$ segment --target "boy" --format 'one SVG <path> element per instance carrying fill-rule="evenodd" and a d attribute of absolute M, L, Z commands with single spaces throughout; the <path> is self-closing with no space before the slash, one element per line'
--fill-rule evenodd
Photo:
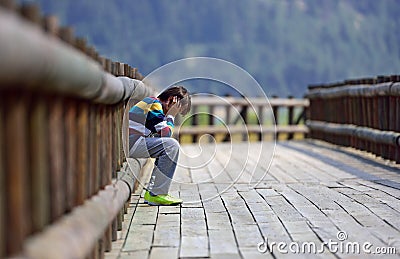
<path fill-rule="evenodd" d="M 129 114 L 129 156 L 132 158 L 156 158 L 155 165 L 150 180 L 150 182 L 144 197 L 146 203 L 150 205 L 177 205 L 182 203 L 182 200 L 171 196 L 168 193 L 172 178 L 174 174 L 177 163 L 179 152 L 179 143 L 175 139 L 171 138 L 174 127 L 174 118 L 179 114 L 184 115 L 188 113 L 191 107 L 191 99 L 187 90 L 181 86 L 173 86 L 162 92 L 157 98 L 153 97 L 146 97 L 130 109 Z"/>

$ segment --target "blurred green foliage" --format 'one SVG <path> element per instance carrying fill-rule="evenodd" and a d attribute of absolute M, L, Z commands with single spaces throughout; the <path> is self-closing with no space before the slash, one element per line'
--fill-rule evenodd
<path fill-rule="evenodd" d="M 138 67 L 143 74 L 149 73 L 160 66 L 181 58 L 197 56 L 207 56 L 219 58 L 235 63 L 249 72 L 261 85 L 269 96 L 274 95 L 285 96 L 290 94 L 298 97 L 304 94 L 308 84 L 337 81 L 349 78 L 371 76 L 382 74 L 398 74 L 400 70 L 400 35 L 398 31 L 400 27 L 400 1 L 396 0 L 222 0 L 176 0 L 172 1 L 152 0 L 84 0 L 78 1 L 56 0 L 35 0 L 41 5 L 43 12 L 58 14 L 62 24 L 74 26 L 77 35 L 87 37 L 89 43 L 95 46 L 101 55 Z M 225 90 L 213 89 L 213 93 L 226 94 Z"/>

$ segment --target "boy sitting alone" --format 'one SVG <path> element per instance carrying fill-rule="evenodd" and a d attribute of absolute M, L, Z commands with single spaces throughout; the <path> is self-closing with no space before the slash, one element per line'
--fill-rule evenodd
<path fill-rule="evenodd" d="M 152 205 L 177 205 L 183 202 L 181 199 L 170 196 L 168 193 L 173 176 L 176 168 L 179 152 L 179 145 L 178 141 L 171 137 L 174 129 L 174 118 L 179 114 L 185 115 L 190 111 L 191 105 L 191 99 L 187 90 L 181 86 L 173 86 L 162 92 L 157 98 L 153 97 L 146 97 L 130 109 L 129 114 L 129 157 L 134 158 L 156 158 L 154 167 L 147 190 L 144 197 L 145 203 Z"/>

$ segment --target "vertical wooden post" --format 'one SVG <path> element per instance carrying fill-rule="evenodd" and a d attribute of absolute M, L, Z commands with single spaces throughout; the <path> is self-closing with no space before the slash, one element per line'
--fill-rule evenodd
<path fill-rule="evenodd" d="M 125 155 L 125 159 L 128 155 L 129 157 L 129 110 L 131 106 L 129 99 L 124 105 L 123 108 L 123 114 L 122 123 L 121 135 L 123 143 L 122 147 L 123 149 L 123 154 Z M 179 115 L 176 119 L 177 120 L 176 124 L 179 124 L 178 119 L 179 121 L 180 117 Z M 124 130 L 123 132 L 122 130 L 123 128 Z"/>
<path fill-rule="evenodd" d="M 129 77 L 130 75 L 131 68 L 128 64 L 124 64 L 124 76 L 125 76 Z"/>
<path fill-rule="evenodd" d="M 112 63 L 110 59 L 105 59 L 105 68 L 104 66 L 105 71 L 109 72 L 107 73 L 112 73 Z"/>
<path fill-rule="evenodd" d="M 240 111 L 240 116 L 242 117 L 244 125 L 247 125 L 248 123 L 248 104 L 245 104 L 242 108 L 241 113 Z M 244 141 L 248 141 L 249 139 L 249 132 L 242 134 L 242 140 Z"/>
<path fill-rule="evenodd" d="M 27 164 L 28 166 L 27 137 L 27 114 L 28 110 L 27 103 L 27 97 L 23 96 L 19 93 L 12 93 L 5 98 L 5 119 L 4 123 L 5 127 L 5 163 L 6 181 L 5 183 L 7 196 L 6 201 L 7 206 L 6 210 L 6 225 L 8 229 L 12 229 L 14 231 L 8 231 L 6 237 L 7 254 L 12 255 L 20 251 L 25 237 L 30 233 L 31 225 L 30 227 L 31 218 L 28 200 L 29 187 L 27 182 L 29 178 Z"/>
<path fill-rule="evenodd" d="M 390 113 L 389 106 L 389 96 L 385 95 L 386 96 L 380 96 L 381 101 L 380 102 L 380 109 L 379 113 L 380 121 L 380 129 L 384 131 L 388 131 L 389 129 L 389 117 Z M 381 154 L 379 155 L 385 159 L 389 159 L 390 155 L 389 154 L 389 145 L 385 144 L 381 144 Z"/>
<path fill-rule="evenodd" d="M 64 150 L 59 147 L 64 147 L 64 138 L 63 99 L 56 97 L 52 97 L 49 101 L 49 145 L 53 152 L 49 152 L 50 171 L 50 175 L 51 204 L 51 217 L 53 221 L 62 216 L 65 211 L 65 165 L 64 167 L 65 157 Z"/>
<path fill-rule="evenodd" d="M 193 105 L 192 110 L 192 126 L 196 127 L 198 124 L 198 107 L 197 105 Z M 198 135 L 197 134 L 193 134 L 192 137 L 192 143 L 197 143 L 198 139 Z"/>
<path fill-rule="evenodd" d="M 209 108 L 208 121 L 208 125 L 213 126 L 214 124 L 214 119 L 215 107 L 214 105 L 210 105 Z M 214 134 L 210 134 L 211 136 L 215 138 L 215 135 Z M 212 142 L 212 140 L 210 137 L 209 142 Z"/>
<path fill-rule="evenodd" d="M 137 68 L 133 68 L 132 73 L 132 77 L 133 79 L 137 79 Z"/>
<path fill-rule="evenodd" d="M 1 0 L 0 2 L 0 6 L 1 6 L 9 10 L 14 11 L 17 9 L 17 6 L 14 0 Z"/>
<path fill-rule="evenodd" d="M 364 109 L 365 123 L 367 127 L 372 127 L 372 109 L 371 104 L 372 106 L 371 97 L 364 97 L 364 103 L 365 107 Z M 367 148 L 368 152 L 372 148 L 371 143 L 368 143 Z"/>
<path fill-rule="evenodd" d="M 390 98 L 389 99 L 388 117 L 388 130 L 391 131 L 395 131 L 396 129 L 395 125 L 396 121 L 396 112 L 395 114 L 396 108 L 396 97 L 392 95 L 388 97 Z M 394 146 L 390 146 L 388 151 L 389 155 L 389 159 L 395 161 L 396 159 L 396 149 L 398 149 L 398 147 Z M 400 116 L 400 114 L 397 114 L 397 116 Z"/>
<path fill-rule="evenodd" d="M 294 106 L 288 106 L 288 125 L 291 126 L 293 125 L 294 115 Z M 287 140 L 292 140 L 294 136 L 294 134 L 292 133 L 288 133 L 287 138 Z M 293 96 L 288 96 L 288 99 L 293 99 Z"/>
<path fill-rule="evenodd" d="M 373 98 L 373 123 L 372 128 L 378 129 L 379 127 L 379 107 L 378 98 L 379 97 L 375 96 Z M 380 149 L 380 145 L 376 143 L 372 143 L 372 149 L 373 150 L 369 151 L 375 154 L 378 154 L 378 150 Z"/>
<path fill-rule="evenodd" d="M 279 124 L 279 106 L 272 106 L 273 113 L 275 121 L 275 125 L 278 126 Z M 276 135 L 274 136 L 275 140 L 279 140 L 279 132 L 276 132 Z M 272 96 L 272 98 L 279 98 L 276 96 Z"/>
<path fill-rule="evenodd" d="M 60 39 L 67 43 L 68 44 L 76 46 L 76 40 L 74 34 L 74 30 L 70 27 L 61 27 L 59 30 L 59 35 Z"/>
<path fill-rule="evenodd" d="M 101 105 L 96 105 L 95 110 L 95 135 L 96 139 L 95 140 L 95 153 L 93 154 L 96 158 L 94 162 L 94 177 L 95 175 L 93 186 L 94 186 L 93 195 L 96 194 L 99 190 L 101 186 L 101 170 L 105 169 L 100 167 L 102 160 L 101 161 L 102 155 L 101 157 L 102 133 L 101 135 L 102 130 L 103 130 L 101 126 L 102 116 L 102 109 Z"/>
<path fill-rule="evenodd" d="M 112 129 L 113 141 L 112 150 L 113 160 L 112 158 L 113 164 L 113 178 L 117 178 L 117 173 L 120 169 L 119 158 L 120 160 L 119 150 L 120 152 L 119 143 L 120 130 L 119 123 L 119 106 L 118 104 L 113 107 L 112 118 Z M 113 222 L 112 225 L 112 239 L 113 241 L 117 240 L 118 221 L 118 217 L 116 217 Z"/>
<path fill-rule="evenodd" d="M 347 110 L 346 114 L 343 115 L 347 118 L 346 121 L 348 124 L 352 124 L 353 122 L 352 105 L 352 100 L 351 96 L 346 96 Z M 355 135 L 352 135 L 350 138 L 350 142 L 351 146 L 356 148 L 357 138 Z"/>
<path fill-rule="evenodd" d="M 105 125 L 106 131 L 104 132 L 105 134 L 105 143 L 106 141 L 105 150 L 105 158 L 106 162 L 105 164 L 106 166 L 104 174 L 105 175 L 103 185 L 111 184 L 113 170 L 112 151 L 112 107 L 107 106 L 109 107 L 106 107 L 105 118 Z M 107 229 L 105 235 L 105 251 L 111 251 L 112 247 L 112 224 L 110 224 Z"/>
<path fill-rule="evenodd" d="M 264 108 L 261 104 L 259 107 L 258 105 L 258 113 L 256 113 L 259 126 L 260 126 L 260 130 L 263 130 L 262 129 L 264 122 L 264 111 L 263 113 Z M 258 135 L 258 140 L 261 141 L 263 140 L 263 132 L 261 131 L 260 132 Z"/>
<path fill-rule="evenodd" d="M 89 170 L 88 165 L 89 138 L 89 132 L 88 128 L 89 120 L 89 105 L 85 102 L 81 102 L 78 107 L 77 118 L 77 163 L 76 178 L 77 188 L 76 205 L 82 205 L 87 196 L 87 183 L 88 179 L 87 174 Z"/>
<path fill-rule="evenodd" d="M 86 54 L 87 48 L 87 42 L 85 38 L 76 38 L 75 41 L 75 47 L 82 52 Z"/>
<path fill-rule="evenodd" d="M 77 183 L 76 180 L 75 173 L 77 170 L 77 140 L 78 136 L 77 127 L 77 104 L 74 100 L 69 100 L 65 102 L 65 132 L 66 150 L 66 154 L 65 158 L 66 162 L 66 188 L 67 192 L 66 197 L 66 210 L 71 211 L 76 204 Z"/>
<path fill-rule="evenodd" d="M 123 104 L 119 104 L 118 107 L 118 129 L 117 133 L 118 137 L 118 145 L 119 151 L 118 149 L 119 155 L 118 171 L 120 170 L 125 159 L 122 142 L 122 127 L 124 112 L 124 106 Z"/>
<path fill-rule="evenodd" d="M 31 22 L 35 24 L 40 25 L 41 20 L 41 16 L 39 7 L 37 4 L 33 3 L 24 3 L 20 8 L 20 12 L 22 16 Z"/>
<path fill-rule="evenodd" d="M 59 32 L 59 21 L 57 17 L 53 15 L 50 15 L 43 18 L 43 26 L 45 31 L 50 35 L 54 36 L 58 36 Z"/>
<path fill-rule="evenodd" d="M 117 133 L 118 137 L 118 146 L 119 156 L 118 171 L 120 171 L 123 163 L 125 159 L 122 142 L 123 140 L 122 131 L 123 123 L 123 119 L 125 108 L 124 104 L 119 104 L 118 107 L 118 129 Z M 118 230 L 122 230 L 122 220 L 123 222 L 124 209 L 122 208 L 117 218 L 118 218 Z M 120 66 L 121 69 L 124 66 Z"/>
<path fill-rule="evenodd" d="M 108 174 L 111 174 L 111 170 L 108 171 L 107 158 L 107 136 L 108 132 L 107 117 L 106 119 L 107 113 L 107 108 L 103 104 L 100 108 L 100 122 L 99 129 L 100 133 L 99 146 L 100 146 L 99 151 L 99 158 L 100 162 L 99 167 L 100 172 L 99 183 L 99 187 L 102 188 L 105 186 L 106 180 Z"/>
<path fill-rule="evenodd" d="M 228 103 L 225 108 L 225 122 L 228 128 L 231 124 L 231 105 Z M 223 140 L 225 142 L 229 142 L 231 140 L 231 136 L 229 132 L 228 132 Z"/>
<path fill-rule="evenodd" d="M 395 127 L 395 131 L 400 132 L 400 96 L 398 95 L 394 98 L 396 98 L 395 110 L 396 118 Z M 396 149 L 396 163 L 400 163 L 400 149 L 398 146 Z"/>
<path fill-rule="evenodd" d="M 48 160 L 50 151 L 48 138 L 49 134 L 48 129 L 48 119 L 47 121 L 48 108 L 46 103 L 47 99 L 44 97 L 36 96 L 31 105 L 29 118 L 30 124 L 29 128 L 30 133 L 29 137 L 30 149 L 29 148 L 30 154 L 31 196 L 30 202 L 35 205 L 32 209 L 32 218 L 33 224 L 32 228 L 34 232 L 42 230 L 50 221 L 50 182 L 49 165 Z"/>
<path fill-rule="evenodd" d="M 89 181 L 89 195 L 91 196 L 95 194 L 98 190 L 99 170 L 99 165 L 98 167 L 99 159 L 99 155 L 98 148 L 100 134 L 99 123 L 99 110 L 98 105 L 92 104 L 90 107 L 90 114 L 89 119 L 90 121 L 89 126 L 90 130 L 89 137 L 90 138 L 89 143 L 90 148 L 89 153 L 90 158 L 89 159 L 90 163 L 89 165 L 90 171 L 89 169 L 90 174 Z"/>
<path fill-rule="evenodd" d="M 0 241 L 1 239 L 0 246 L 0 258 L 5 257 L 6 251 L 6 233 L 5 229 L 6 227 L 5 223 L 6 215 L 6 206 L 5 202 L 6 198 L 6 194 L 5 189 L 6 189 L 5 180 L 6 169 L 5 168 L 5 160 L 4 158 L 6 146 L 5 147 L 4 131 L 5 127 L 4 118 L 4 109 L 5 111 L 3 94 L 0 94 Z"/>
<path fill-rule="evenodd" d="M 125 64 L 123 63 L 117 62 L 118 66 L 118 72 L 117 76 L 124 76 L 125 74 Z"/>
<path fill-rule="evenodd" d="M 117 140 L 118 136 L 117 119 L 117 105 L 114 105 L 112 111 L 111 115 L 112 123 L 112 147 L 112 178 L 116 178 L 117 176 L 116 172 L 118 171 L 118 147 Z"/>

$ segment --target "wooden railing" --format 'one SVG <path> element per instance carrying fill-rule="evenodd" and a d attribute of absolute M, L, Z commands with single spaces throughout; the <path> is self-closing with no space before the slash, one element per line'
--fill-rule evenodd
<path fill-rule="evenodd" d="M 318 85 L 310 86 L 307 96 L 310 100 L 310 111 L 309 120 L 307 123 L 310 129 L 310 135 L 312 138 L 321 139 L 335 144 L 352 147 L 370 152 L 385 159 L 400 162 L 400 76 L 380 76 L 375 78 L 353 80 L 327 85 Z"/>
<path fill-rule="evenodd" d="M 282 135 L 284 139 L 292 139 L 296 133 L 302 138 L 307 134 L 308 130 L 306 126 L 302 124 L 305 118 L 305 112 L 308 106 L 308 100 L 302 99 L 286 98 L 288 99 L 275 98 L 269 99 L 269 103 L 265 98 L 240 98 L 228 97 L 224 98 L 216 97 L 192 97 L 192 111 L 183 120 L 182 126 L 176 130 L 178 137 L 181 142 L 197 142 L 200 136 L 206 134 L 212 136 L 218 141 L 226 141 L 235 140 L 232 136 L 239 136 L 235 139 L 241 141 L 254 140 L 261 141 L 267 139 L 266 136 L 270 136 L 270 138 L 283 139 L 278 136 Z"/>
<path fill-rule="evenodd" d="M 85 41 L 74 37 L 70 28 L 60 28 L 55 17 L 41 17 L 37 7 L 31 6 L 16 7 L 12 1 L 1 1 L 0 12 L 0 257 L 18 256 L 30 258 L 96 258 L 111 247 L 111 241 L 115 240 L 123 209 L 133 190 L 134 176 L 126 168 L 122 139 L 123 116 L 128 99 L 132 96 L 138 100 L 155 92 L 136 79 L 142 79 L 141 75 L 132 67 L 100 57 L 93 47 L 86 46 Z M 145 161 L 139 160 L 133 162 L 133 170 L 139 171 Z"/>

